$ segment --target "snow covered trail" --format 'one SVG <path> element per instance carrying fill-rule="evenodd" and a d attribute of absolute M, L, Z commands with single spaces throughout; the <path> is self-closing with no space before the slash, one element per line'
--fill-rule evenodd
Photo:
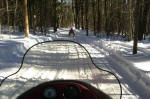
<path fill-rule="evenodd" d="M 87 49 L 92 49 L 92 50 L 88 50 L 90 53 L 91 55 L 93 52 L 97 54 L 94 55 L 93 53 L 92 57 L 95 61 L 96 59 L 95 63 L 102 68 L 109 70 L 115 73 L 119 77 L 122 84 L 123 90 L 123 99 L 142 99 L 149 99 L 150 95 L 150 82 L 148 77 L 142 73 L 136 68 L 131 64 L 130 65 L 130 61 L 129 61 L 117 54 L 115 50 L 117 49 L 118 50 L 117 48 L 111 48 L 109 47 L 114 47 L 112 43 L 112 46 L 111 43 L 104 40 L 103 39 L 99 40 L 93 40 L 89 38 L 88 41 L 84 41 L 88 43 L 88 47 L 86 46 Z M 93 49 L 95 51 L 92 51 Z M 101 57 L 104 56 L 103 58 Z M 98 53 L 99 51 L 99 55 Z M 95 58 L 96 57 L 98 58 Z"/>
<path fill-rule="evenodd" d="M 123 94 L 122 99 L 149 99 L 150 96 L 149 95 L 150 92 L 149 87 L 150 89 L 149 85 L 145 85 L 145 83 L 148 84 L 149 82 L 147 77 L 145 75 L 144 78 L 144 82 L 141 83 L 140 78 L 144 76 L 139 76 L 141 75 L 139 71 L 134 66 L 129 63 L 131 62 L 124 59 L 126 58 L 119 58 L 122 56 L 118 55 L 116 56 L 117 53 L 116 53 L 120 46 L 117 44 L 114 46 L 115 45 L 110 42 L 112 41 L 109 41 L 97 38 L 93 36 L 87 37 L 83 35 L 85 35 L 83 31 L 80 34 L 80 31 L 76 31 L 77 33 L 76 37 L 75 38 L 71 37 L 67 37 L 67 35 L 63 34 L 63 36 L 57 36 L 58 38 L 56 39 L 66 39 L 75 41 L 81 44 L 88 50 L 91 55 L 93 59 L 95 64 L 97 65 L 101 68 L 114 72 L 119 78 L 122 84 L 123 92 Z M 127 68 L 126 64 L 127 65 L 130 64 Z M 78 34 L 79 32 L 79 36 Z M 82 33 L 84 34 L 81 34 Z M 133 72 L 135 73 L 132 73 Z M 139 87 L 140 86 L 142 87 Z"/>
<path fill-rule="evenodd" d="M 78 44 L 70 42 L 56 41 L 58 42 L 49 42 L 41 44 L 35 46 L 27 53 L 25 58 L 22 67 L 19 72 L 10 77 L 4 81 L 0 89 L 0 95 L 1 99 L 11 98 L 15 98 L 20 94 L 29 89 L 32 87 L 34 87 L 39 84 L 46 81 L 62 79 L 73 79 L 83 81 L 88 83 L 103 91 L 114 99 L 120 99 L 120 86 L 115 76 L 108 72 L 101 70 L 97 69 L 92 62 L 91 59 L 85 49 L 78 45 Z"/>
<path fill-rule="evenodd" d="M 68 34 L 69 29 L 59 29 L 57 33 L 53 34 L 50 34 L 49 37 L 52 40 L 68 40 L 75 41 L 83 45 L 89 52 L 95 64 L 101 68 L 114 72 L 119 78 L 121 82 L 123 90 L 123 95 L 122 99 L 149 99 L 150 80 L 145 74 L 149 73 L 149 71 L 147 67 L 143 68 L 143 64 L 146 66 L 149 64 L 149 55 L 150 50 L 145 49 L 142 47 L 139 49 L 140 53 L 136 55 L 131 55 L 131 48 L 130 44 L 124 44 L 125 42 L 120 43 L 120 41 L 116 41 L 110 40 L 110 41 L 104 38 L 98 38 L 90 34 L 90 36 L 85 36 L 85 32 L 81 30 L 76 30 L 76 36 L 74 37 L 69 37 Z M 28 48 L 36 43 L 48 40 L 46 36 L 44 39 L 39 38 L 39 36 L 31 37 L 31 39 L 23 39 L 19 37 L 15 36 L 17 37 L 9 42 L 8 43 L 9 39 L 0 41 L 0 49 L 2 48 L 3 52 L 0 50 L 0 55 L 4 54 L 2 55 L 4 56 L 0 56 L 0 80 L 16 71 L 20 65 L 19 63 L 21 58 L 23 54 L 18 54 L 18 50 L 19 52 L 21 47 L 24 52 L 28 49 Z M 43 70 L 39 74 L 38 69 L 30 68 L 31 69 L 25 68 L 24 71 L 30 71 L 26 73 L 25 72 L 24 77 L 17 76 L 22 79 L 21 85 L 28 79 L 28 75 L 27 74 L 31 71 L 35 71 L 36 74 L 31 77 L 40 77 L 40 75 L 46 75 L 39 78 L 42 79 L 47 79 L 46 73 L 48 74 L 48 72 Z M 68 74 L 62 71 L 67 71 L 65 70 L 61 70 L 59 66 L 58 65 L 56 69 L 48 75 L 54 75 L 52 77 L 53 78 L 60 79 L 55 76 L 55 75 L 59 75 L 60 78 L 62 74 L 66 75 Z M 86 69 L 78 69 L 80 77 L 85 72 L 80 72 L 80 70 L 82 71 L 93 72 Z M 137 64 L 139 59 L 142 63 L 140 63 L 140 68 L 135 68 L 135 64 Z M 31 82 L 35 83 L 37 78 L 33 78 L 35 79 L 30 79 L 29 82 L 31 81 Z M 10 49 L 11 47 L 11 51 L 10 52 L 6 46 L 7 45 Z M 19 46 L 17 42 L 15 44 L 11 41 L 19 42 Z M 150 48 L 149 44 L 147 44 L 147 48 Z M 7 79 L 9 80 L 11 84 L 12 79 Z M 34 62 L 32 63 L 39 63 L 33 60 Z M 86 75 L 82 77 L 84 78 L 85 77 L 86 79 Z M 5 61 L 1 61 L 2 58 Z M 141 70 L 145 70 L 142 73 Z M 11 57 L 9 58 L 7 60 L 7 57 Z M 10 58 L 15 58 L 11 61 L 12 59 Z M 17 48 L 14 47 L 17 45 Z M 11 86 L 7 86 L 8 88 Z M 55 72 L 60 72 L 58 73 Z M 64 76 L 67 77 L 69 76 Z M 93 85 L 96 86 L 98 85 Z"/>
<path fill-rule="evenodd" d="M 135 91 L 137 89 L 135 85 L 135 87 L 131 87 L 132 85 L 128 83 L 127 79 L 125 79 L 128 76 L 125 76 L 125 78 L 124 77 L 122 74 L 122 72 L 117 72 L 123 70 L 119 68 L 123 65 L 117 64 L 116 63 L 112 61 L 112 59 L 117 60 L 118 60 L 117 58 L 113 57 L 111 57 L 112 52 L 108 51 L 108 49 L 106 49 L 106 45 L 104 44 L 107 43 L 102 40 L 96 40 L 99 38 L 91 37 L 91 40 L 89 37 L 87 41 L 84 41 L 82 42 L 83 44 L 87 49 L 90 53 L 93 59 L 95 64 L 101 68 L 106 69 L 104 70 L 108 70 L 116 74 L 121 82 L 122 87 L 123 91 L 122 89 L 123 93 L 122 94 L 122 99 L 143 99 L 144 97 L 143 98 L 140 96 L 138 95 L 140 94 Z M 116 69 L 116 65 L 118 66 Z M 127 70 L 126 72 L 128 73 Z M 122 64 L 124 64 L 123 62 Z M 85 44 L 86 43 L 88 44 Z"/>

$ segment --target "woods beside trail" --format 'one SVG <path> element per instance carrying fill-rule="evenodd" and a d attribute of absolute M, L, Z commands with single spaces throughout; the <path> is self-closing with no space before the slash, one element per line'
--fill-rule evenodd
<path fill-rule="evenodd" d="M 134 40 L 133 49 L 133 54 L 137 54 L 137 44 L 138 40 L 143 40 L 147 36 L 150 34 L 150 1 L 148 0 L 0 0 L 0 35 L 1 35 L 5 32 L 11 35 L 15 30 L 21 31 L 25 31 L 25 36 L 28 37 L 29 33 L 29 31 L 34 33 L 35 35 L 38 31 L 39 32 L 44 35 L 50 33 L 48 28 L 53 27 L 53 32 L 57 32 L 57 28 L 63 27 L 74 27 L 77 29 L 81 29 L 86 31 L 86 35 L 88 36 L 90 32 L 89 31 L 89 30 L 94 32 L 92 33 L 96 36 L 107 35 L 105 36 L 109 37 L 113 35 L 120 35 L 124 37 L 128 41 Z M 8 28 L 7 31 L 2 31 L 2 29 L 4 26 Z"/>

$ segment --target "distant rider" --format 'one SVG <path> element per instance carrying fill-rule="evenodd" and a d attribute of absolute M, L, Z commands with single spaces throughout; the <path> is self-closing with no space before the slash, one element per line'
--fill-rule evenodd
<path fill-rule="evenodd" d="M 71 28 L 69 32 L 69 36 L 73 35 L 74 37 L 75 35 L 74 30 Z"/>

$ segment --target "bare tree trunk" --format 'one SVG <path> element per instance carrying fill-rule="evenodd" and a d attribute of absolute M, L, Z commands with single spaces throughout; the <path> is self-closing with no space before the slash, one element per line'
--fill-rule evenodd
<path fill-rule="evenodd" d="M 134 37 L 133 50 L 133 54 L 137 54 L 137 50 L 139 49 L 137 49 L 138 43 L 138 36 L 139 32 L 140 28 L 139 30 L 140 26 L 139 28 L 140 24 L 140 1 L 142 0 L 137 0 L 136 2 L 135 13 L 135 17 L 134 15 L 135 21 L 134 19 L 135 25 Z"/>
<path fill-rule="evenodd" d="M 86 27 L 85 25 L 86 32 L 86 36 L 90 35 L 89 34 L 88 29 L 88 13 L 89 1 L 87 0 L 85 2 L 85 8 L 86 12 L 85 10 L 85 15 Z"/>
<path fill-rule="evenodd" d="M 84 29 L 84 0 L 80 0 L 81 4 L 81 25 L 83 31 Z"/>
<path fill-rule="evenodd" d="M 108 24 L 107 20 L 108 22 L 107 17 L 108 17 L 107 14 L 107 0 L 105 0 L 104 3 L 104 10 L 105 20 L 105 24 L 104 29 L 108 37 L 109 34 L 107 30 L 108 27 L 107 22 Z"/>
<path fill-rule="evenodd" d="M 2 15 L 2 10 L 1 12 L 2 5 L 0 5 L 0 37 L 2 33 L 1 32 L 1 23 L 2 19 L 1 21 Z M 1 3 L 2 3 L 2 2 L 1 1 Z"/>
<path fill-rule="evenodd" d="M 64 27 L 65 24 L 64 23 L 63 11 L 63 7 L 62 3 L 63 5 L 63 0 L 61 0 L 61 6 L 60 19 L 61 25 L 59 26 Z"/>
<path fill-rule="evenodd" d="M 8 0 L 6 0 L 6 4 L 7 16 L 7 24 L 9 27 L 9 9 Z"/>
<path fill-rule="evenodd" d="M 138 40 L 143 40 L 145 32 L 146 32 L 146 26 L 148 17 L 147 19 L 148 15 L 148 13 L 150 6 L 150 1 L 148 0 L 144 0 L 143 2 L 143 6 L 141 6 L 142 12 L 141 10 L 142 14 L 141 16 L 143 17 L 141 17 L 140 30 L 138 37 Z"/>
<path fill-rule="evenodd" d="M 54 9 L 53 14 L 53 21 L 54 19 L 53 25 L 54 29 L 54 33 L 57 32 L 57 9 L 56 11 L 57 4 L 56 0 L 53 0 L 53 5 Z"/>
<path fill-rule="evenodd" d="M 79 29 L 80 25 L 79 27 L 79 4 L 78 0 L 75 0 L 75 28 L 78 29 Z"/>
<path fill-rule="evenodd" d="M 77 24 L 76 17 L 76 13 L 75 4 L 76 0 L 72 0 L 72 7 L 74 18 L 75 29 L 76 27 L 77 29 Z"/>
<path fill-rule="evenodd" d="M 128 26 L 129 38 L 128 37 L 129 41 L 132 40 L 132 33 L 133 35 L 132 30 L 132 3 L 131 5 L 132 1 L 133 0 L 128 0 L 128 4 L 129 14 L 129 20 L 128 18 L 129 22 L 129 26 L 128 24 L 129 28 Z"/>
<path fill-rule="evenodd" d="M 15 1 L 15 4 L 16 8 L 15 6 L 14 16 L 15 18 L 13 19 L 16 19 L 17 10 L 18 6 L 18 0 Z M 16 21 L 14 20 L 13 28 L 16 30 Z"/>
<path fill-rule="evenodd" d="M 1 22 L 2 20 L 2 11 L 0 11 L 0 37 L 2 34 L 1 29 L 2 31 L 2 26 Z"/>
<path fill-rule="evenodd" d="M 29 28 L 28 17 L 28 13 L 27 4 L 27 0 L 24 0 L 24 13 L 25 17 L 24 15 L 25 19 L 25 37 L 29 37 Z"/>
<path fill-rule="evenodd" d="M 10 38 L 10 28 L 9 23 L 10 19 L 9 14 L 9 7 L 8 0 L 6 0 L 6 4 L 7 16 L 7 20 L 8 32 Z"/>
<path fill-rule="evenodd" d="M 2 33 L 1 30 L 2 30 L 1 27 L 1 16 L 0 19 L 0 37 Z"/>
<path fill-rule="evenodd" d="M 92 0 L 92 6 L 93 16 L 93 20 L 94 30 L 94 34 L 96 37 L 96 16 L 95 11 L 95 7 L 96 3 L 95 5 L 95 0 Z"/>
<path fill-rule="evenodd" d="M 100 6 L 100 0 L 97 0 L 98 7 L 97 8 L 98 17 L 96 18 L 98 18 L 97 21 L 97 31 L 100 35 L 101 27 L 101 19 Z"/>

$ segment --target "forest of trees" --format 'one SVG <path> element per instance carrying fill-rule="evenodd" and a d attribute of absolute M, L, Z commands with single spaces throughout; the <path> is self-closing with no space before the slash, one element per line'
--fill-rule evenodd
<path fill-rule="evenodd" d="M 37 33 L 35 32 L 40 32 L 45 35 L 48 33 L 48 29 L 49 27 L 53 27 L 55 33 L 57 30 L 57 28 L 62 27 L 73 27 L 73 26 L 77 29 L 82 29 L 86 31 L 86 35 L 88 36 L 89 34 L 89 30 L 93 31 L 94 36 L 101 36 L 99 35 L 104 34 L 108 37 L 115 34 L 124 36 L 128 41 L 133 40 L 134 40 L 134 48 L 136 54 L 136 52 L 137 44 L 138 40 L 143 40 L 146 36 L 150 34 L 150 0 L 0 0 L 0 35 L 2 34 L 1 30 L 2 26 L 6 26 L 9 27 L 8 30 L 9 35 L 12 31 L 9 31 L 9 29 L 13 28 L 13 30 L 17 30 L 22 31 L 26 30 L 27 28 L 35 34 Z M 29 26 L 25 28 L 25 25 L 29 25 Z"/>

